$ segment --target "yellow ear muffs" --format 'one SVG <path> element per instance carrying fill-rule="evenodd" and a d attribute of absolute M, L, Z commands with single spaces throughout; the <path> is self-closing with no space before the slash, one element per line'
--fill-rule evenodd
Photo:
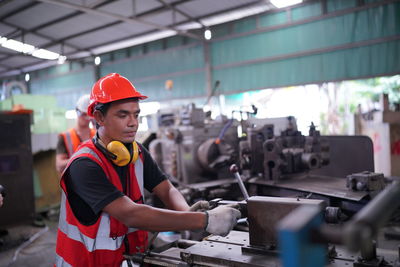
<path fill-rule="evenodd" d="M 117 165 L 118 166 L 124 166 L 128 165 L 131 161 L 135 163 L 139 156 L 139 149 L 137 144 L 135 141 L 132 143 L 133 147 L 133 150 L 132 157 L 129 151 L 124 144 L 118 141 L 111 141 L 107 146 L 107 150 L 116 156 L 116 158 L 112 159 L 113 163 Z"/>

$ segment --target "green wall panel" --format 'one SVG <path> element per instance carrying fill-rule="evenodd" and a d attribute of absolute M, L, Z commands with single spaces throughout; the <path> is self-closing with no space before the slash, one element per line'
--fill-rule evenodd
<path fill-rule="evenodd" d="M 332 12 L 349 8 L 355 7 L 357 3 L 355 2 L 358 0 L 328 0 L 327 3 L 327 10 L 328 12 Z"/>
<path fill-rule="evenodd" d="M 242 20 L 236 21 L 238 22 L 234 24 L 234 32 L 237 33 L 246 32 L 251 31 L 256 29 L 256 18 L 254 17 L 250 17 L 252 18 L 247 18 Z"/>
<path fill-rule="evenodd" d="M 272 31 L 234 38 L 212 43 L 212 64 L 215 66 L 256 59 L 265 58 L 306 51 L 324 48 L 377 38 L 385 37 L 398 34 L 400 33 L 399 13 L 400 13 L 400 3 L 396 3 L 341 16 L 326 19 Z"/>
<path fill-rule="evenodd" d="M 291 12 L 292 20 L 295 21 L 305 19 L 322 15 L 321 3 L 320 2 L 316 2 L 308 5 L 302 6 L 295 8 L 293 8 Z"/>
<path fill-rule="evenodd" d="M 287 22 L 287 12 L 285 11 L 281 12 L 273 13 L 269 13 L 262 15 L 260 15 L 259 20 L 260 27 L 269 27 L 283 24 Z"/>
<path fill-rule="evenodd" d="M 149 77 L 160 75 L 168 74 L 196 69 L 204 67 L 203 51 L 202 46 L 192 46 L 186 48 L 166 50 L 141 57 L 131 58 L 128 60 L 116 61 L 112 63 L 105 64 L 101 69 L 101 75 L 103 76 L 112 72 L 116 72 L 134 81 Z"/>
<path fill-rule="evenodd" d="M 136 82 L 135 87 L 142 93 L 149 97 L 146 101 L 164 101 L 179 98 L 188 98 L 202 96 L 206 95 L 205 75 L 204 71 L 194 73 L 175 77 L 163 78 L 156 79 L 149 81 Z M 169 79 L 173 80 L 173 88 L 169 91 L 165 89 L 165 81 Z"/>
<path fill-rule="evenodd" d="M 67 74 L 63 75 L 53 76 L 46 76 L 39 79 L 32 79 L 30 82 L 30 89 L 32 94 L 54 95 L 56 96 L 58 105 L 67 109 L 73 109 L 76 101 L 81 95 L 89 93 L 91 88 L 94 83 L 94 76 L 92 68 L 86 68 L 76 72 L 71 72 Z"/>
<path fill-rule="evenodd" d="M 213 79 L 222 81 L 220 90 L 224 92 L 234 92 L 265 88 L 271 88 L 290 85 L 303 84 L 327 81 L 341 80 L 383 75 L 396 72 L 400 73 L 400 41 L 395 41 L 376 45 L 337 51 L 320 55 L 315 55 L 288 59 L 279 61 L 254 64 L 239 67 L 216 70 L 213 73 Z"/>

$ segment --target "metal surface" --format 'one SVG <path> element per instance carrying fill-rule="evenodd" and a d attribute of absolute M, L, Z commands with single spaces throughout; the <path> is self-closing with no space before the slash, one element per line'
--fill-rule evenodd
<path fill-rule="evenodd" d="M 342 178 L 325 176 L 309 175 L 304 175 L 280 180 L 278 184 L 272 184 L 260 178 L 254 178 L 248 181 L 251 183 L 282 188 L 291 189 L 298 191 L 300 191 L 319 194 L 333 197 L 351 200 L 355 201 L 359 201 L 368 196 L 368 192 L 359 192 L 351 191 L 346 188 L 346 180 Z"/>
<path fill-rule="evenodd" d="M 372 140 L 366 136 L 323 136 L 328 143 L 330 148 L 330 163 L 318 169 L 310 170 L 309 175 L 339 177 L 344 178 L 348 175 L 365 171 L 374 172 L 374 156 Z"/>
<path fill-rule="evenodd" d="M 385 182 L 384 175 L 379 173 L 375 173 L 367 171 L 364 171 L 364 172 L 352 174 L 346 177 L 347 182 L 346 183 L 346 187 L 354 191 L 380 191 L 384 189 L 385 187 Z"/>
<path fill-rule="evenodd" d="M 320 208 L 325 208 L 325 204 L 322 200 L 310 199 L 300 199 L 276 197 L 265 197 L 258 196 L 254 197 L 250 197 L 247 202 L 247 207 L 249 227 L 250 246 L 257 246 L 265 248 L 271 246 L 277 246 L 277 234 L 276 229 L 277 223 L 296 208 L 302 205 L 309 205 L 316 206 Z"/>
<path fill-rule="evenodd" d="M 219 239 L 212 239 L 204 241 L 181 252 L 181 256 L 184 261 L 191 264 L 202 266 L 275 266 L 280 266 L 280 260 L 273 255 L 250 254 L 242 251 L 242 247 L 241 243 L 247 243 L 240 240 L 248 240 L 248 233 L 242 232 L 232 231 L 227 237 Z M 232 235 L 233 243 L 228 243 Z"/>

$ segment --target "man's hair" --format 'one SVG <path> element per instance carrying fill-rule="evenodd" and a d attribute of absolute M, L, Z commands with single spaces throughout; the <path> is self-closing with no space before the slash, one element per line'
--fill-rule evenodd
<path fill-rule="evenodd" d="M 106 114 L 108 110 L 111 105 L 112 102 L 108 102 L 110 103 L 99 103 L 95 104 L 94 109 L 94 111 L 98 110 L 99 111 L 104 115 L 106 115 Z"/>
<path fill-rule="evenodd" d="M 94 109 L 94 111 L 98 110 L 99 111 L 105 116 L 107 113 L 112 103 L 120 101 L 121 100 L 119 100 L 115 101 L 106 103 L 99 103 L 95 104 Z M 136 98 L 127 98 L 135 101 L 139 101 L 139 99 L 135 97 Z M 100 127 L 96 121 L 96 129 L 98 129 Z M 125 99 L 120 99 L 123 100 L 127 100 Z"/>

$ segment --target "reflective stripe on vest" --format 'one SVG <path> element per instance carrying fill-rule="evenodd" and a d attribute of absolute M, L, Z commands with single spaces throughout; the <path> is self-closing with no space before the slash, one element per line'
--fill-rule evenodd
<path fill-rule="evenodd" d="M 60 267 L 72 267 L 72 265 L 68 264 L 63 258 L 56 254 L 55 261 L 55 266 Z"/>
<path fill-rule="evenodd" d="M 110 237 L 110 222 L 109 215 L 103 212 L 100 219 L 100 223 L 99 230 L 95 239 L 90 237 L 86 236 L 80 232 L 77 226 L 73 225 L 67 223 L 66 214 L 65 208 L 60 208 L 60 215 L 59 230 L 66 234 L 69 238 L 83 243 L 86 247 L 87 251 L 92 252 L 97 249 L 101 249 L 114 250 L 120 248 L 123 242 L 124 236 L 117 237 L 113 238 Z M 65 203 L 65 199 L 66 197 L 64 193 L 62 193 L 62 203 Z"/>

